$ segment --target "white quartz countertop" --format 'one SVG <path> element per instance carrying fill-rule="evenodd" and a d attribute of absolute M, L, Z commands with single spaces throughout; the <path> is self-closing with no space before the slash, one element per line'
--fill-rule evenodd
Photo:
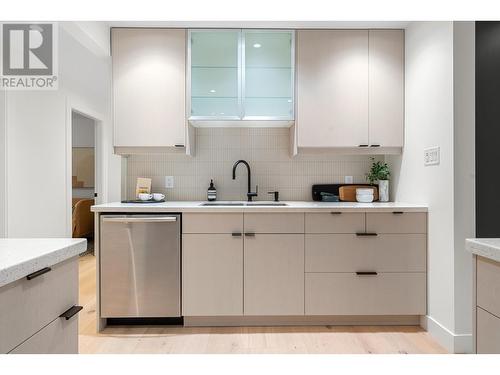
<path fill-rule="evenodd" d="M 87 239 L 58 238 L 47 238 L 41 239 L 31 238 L 29 239 L 0 239 L 0 287 L 20 279 L 43 268 L 52 266 L 72 257 L 84 252 L 87 247 Z"/>
<path fill-rule="evenodd" d="M 476 238 L 472 239 L 466 239 L 466 249 L 473 254 L 488 258 L 495 261 L 500 262 L 500 238 Z"/>
<path fill-rule="evenodd" d="M 239 206 L 201 206 L 205 201 L 171 201 L 162 203 L 125 203 L 115 202 L 92 206 L 92 211 L 97 212 L 315 212 L 323 210 L 354 211 L 387 212 L 399 211 L 416 212 L 427 212 L 427 206 L 416 204 L 396 202 L 388 202 L 382 203 L 378 202 L 368 203 L 346 202 L 293 201 L 283 201 L 287 206 L 253 206 L 249 205 Z M 256 201 L 253 203 L 266 203 L 262 201 Z M 244 203 L 243 201 L 230 203 Z"/>

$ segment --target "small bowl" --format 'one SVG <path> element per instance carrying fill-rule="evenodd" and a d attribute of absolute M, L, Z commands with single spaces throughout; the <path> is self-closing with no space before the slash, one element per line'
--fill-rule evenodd
<path fill-rule="evenodd" d="M 369 203 L 373 202 L 374 197 L 373 194 L 357 194 L 356 196 L 356 200 L 361 203 Z"/>
<path fill-rule="evenodd" d="M 373 195 L 374 193 L 374 189 L 370 188 L 357 188 L 356 190 L 356 194 L 359 195 Z"/>

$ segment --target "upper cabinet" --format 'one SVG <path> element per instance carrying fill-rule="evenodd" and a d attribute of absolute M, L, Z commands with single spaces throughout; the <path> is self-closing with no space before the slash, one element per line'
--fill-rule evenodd
<path fill-rule="evenodd" d="M 199 125 L 216 121 L 233 120 L 291 122 L 294 118 L 294 32 L 285 30 L 190 30 L 188 40 L 188 88 L 190 92 L 188 96 L 189 120 L 194 124 Z"/>
<path fill-rule="evenodd" d="M 337 148 L 370 148 L 374 153 L 376 148 L 382 148 L 385 153 L 400 152 L 403 145 L 404 51 L 404 35 L 402 30 L 299 30 L 297 34 L 297 114 L 296 143 L 298 147 Z"/>
<path fill-rule="evenodd" d="M 114 28 L 112 32 L 113 101 L 114 105 L 114 144 L 116 153 L 126 153 L 135 147 L 147 148 L 182 147 L 186 146 L 185 74 L 186 68 L 186 30 L 178 29 L 134 29 Z"/>

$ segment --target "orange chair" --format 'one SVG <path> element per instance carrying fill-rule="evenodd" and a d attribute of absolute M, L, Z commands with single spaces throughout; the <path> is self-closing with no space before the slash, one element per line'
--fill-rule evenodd
<path fill-rule="evenodd" d="M 72 226 L 72 238 L 93 238 L 94 234 L 94 213 L 90 211 L 90 207 L 94 204 L 94 199 L 74 198 L 73 199 Z"/>

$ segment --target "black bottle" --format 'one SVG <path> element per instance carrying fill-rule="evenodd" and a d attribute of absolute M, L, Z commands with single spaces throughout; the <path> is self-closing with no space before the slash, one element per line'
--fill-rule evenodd
<path fill-rule="evenodd" d="M 210 185 L 207 191 L 207 200 L 210 201 L 215 201 L 217 197 L 216 189 L 214 185 L 213 180 L 211 180 Z"/>

